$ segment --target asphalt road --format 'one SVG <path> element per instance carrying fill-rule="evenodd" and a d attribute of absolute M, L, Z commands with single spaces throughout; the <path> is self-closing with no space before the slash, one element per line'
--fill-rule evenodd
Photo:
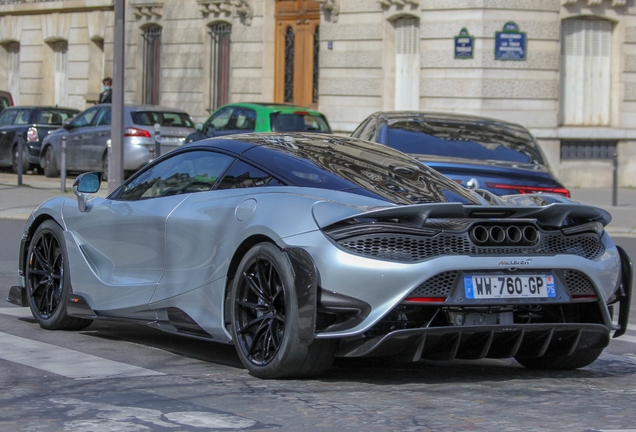
<path fill-rule="evenodd" d="M 636 431 L 636 314 L 632 307 L 632 328 L 625 337 L 614 340 L 599 359 L 586 369 L 566 372 L 545 372 L 526 370 L 512 360 L 457 361 L 445 363 L 424 362 L 403 364 L 377 360 L 339 361 L 320 380 L 261 380 L 251 377 L 242 367 L 233 347 L 168 335 L 134 323 L 96 322 L 81 332 L 47 331 L 40 329 L 31 317 L 29 309 L 0 303 L 0 431 L 71 431 L 75 432 L 276 430 L 287 431 L 428 431 Z M 17 252 L 24 221 L 0 220 L 0 297 L 6 298 L 10 286 L 15 283 Z M 614 239 L 636 258 L 636 236 Z"/>

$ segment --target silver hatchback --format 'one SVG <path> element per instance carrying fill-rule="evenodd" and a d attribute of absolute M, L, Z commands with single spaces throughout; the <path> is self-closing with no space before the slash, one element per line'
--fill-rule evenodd
<path fill-rule="evenodd" d="M 66 169 L 69 172 L 102 171 L 105 176 L 108 171 L 108 144 L 111 132 L 111 104 L 101 104 L 90 108 L 77 115 L 72 121 L 65 123 L 63 127 L 50 133 L 43 141 L 40 153 L 40 164 L 46 177 L 54 177 L 59 175 L 61 168 L 61 158 L 62 140 L 66 137 Z M 160 124 L 160 133 L 161 155 L 183 145 L 186 136 L 195 131 L 193 121 L 185 111 L 173 108 L 151 105 L 125 105 L 124 110 L 124 138 L 123 142 L 124 168 L 127 176 L 140 168 L 156 157 L 154 153 L 155 145 L 155 137 L 154 124 Z"/>

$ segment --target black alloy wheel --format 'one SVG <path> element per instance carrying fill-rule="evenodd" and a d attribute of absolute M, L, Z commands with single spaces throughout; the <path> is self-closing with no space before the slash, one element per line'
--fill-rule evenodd
<path fill-rule="evenodd" d="M 44 168 L 43 166 L 44 175 L 49 178 L 51 177 L 55 177 L 59 175 L 59 171 L 55 165 L 55 158 L 52 147 L 48 146 L 45 151 L 44 162 Z"/>
<path fill-rule="evenodd" d="M 336 347 L 336 340 L 315 340 L 308 346 L 301 345 L 298 335 L 298 309 L 295 294 L 293 272 L 288 258 L 281 250 L 271 243 L 262 243 L 255 246 L 243 257 L 233 282 L 231 302 L 232 325 L 231 329 L 239 358 L 252 375 L 262 378 L 294 378 L 314 376 L 324 372 L 332 364 Z"/>
<path fill-rule="evenodd" d="M 90 324 L 92 320 L 71 317 L 66 314 L 66 305 L 71 290 L 68 269 L 68 259 L 61 227 L 51 220 L 47 220 L 40 225 L 36 231 L 30 244 L 27 258 L 26 279 L 30 307 L 34 317 L 41 327 L 48 329 L 61 329 L 72 330 L 84 328 Z"/>

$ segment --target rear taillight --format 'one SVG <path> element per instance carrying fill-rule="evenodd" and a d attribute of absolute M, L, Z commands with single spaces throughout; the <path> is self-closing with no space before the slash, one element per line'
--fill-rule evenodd
<path fill-rule="evenodd" d="M 140 137 L 145 138 L 151 138 L 151 133 L 143 129 L 133 128 L 125 128 L 124 131 L 124 136 Z"/>
<path fill-rule="evenodd" d="M 40 140 L 39 139 L 37 129 L 36 127 L 30 127 L 27 132 L 27 141 L 31 142 Z"/>
<path fill-rule="evenodd" d="M 565 197 L 570 198 L 570 191 L 564 188 L 552 187 L 528 186 L 523 186 L 507 184 L 491 183 L 486 183 L 487 187 L 495 189 L 502 189 L 509 190 L 513 193 L 525 194 L 532 193 L 552 193 L 564 195 Z"/>
<path fill-rule="evenodd" d="M 442 303 L 446 301 L 446 297 L 409 297 L 405 299 L 404 298 L 403 303 L 408 304 L 434 303 Z"/>

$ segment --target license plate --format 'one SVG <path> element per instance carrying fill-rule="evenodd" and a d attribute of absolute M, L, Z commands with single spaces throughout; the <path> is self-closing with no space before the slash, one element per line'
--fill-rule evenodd
<path fill-rule="evenodd" d="M 549 274 L 542 274 L 540 275 L 519 275 L 511 276 L 489 275 L 470 275 L 464 276 L 464 282 L 466 297 L 468 299 L 518 298 L 550 298 L 556 296 L 554 281 L 554 277 Z"/>

